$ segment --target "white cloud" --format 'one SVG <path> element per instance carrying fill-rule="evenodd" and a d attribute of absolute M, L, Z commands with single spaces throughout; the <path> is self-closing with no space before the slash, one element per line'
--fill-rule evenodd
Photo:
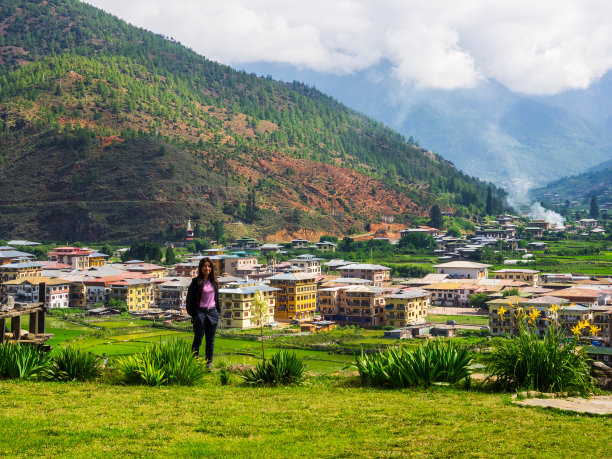
<path fill-rule="evenodd" d="M 551 94 L 570 88 L 586 88 L 612 67 L 612 2 L 606 0 L 517 0 L 512 1 L 474 0 L 376 0 L 311 0 L 307 2 L 283 0 L 87 0 L 91 4 L 100 7 L 134 24 L 174 38 L 209 58 L 228 64 L 249 63 L 263 61 L 284 63 L 321 72 L 344 74 L 373 67 L 384 59 L 392 64 L 393 76 L 404 84 L 424 88 L 450 89 L 472 87 L 484 79 L 494 79 L 515 91 L 536 94 Z"/>

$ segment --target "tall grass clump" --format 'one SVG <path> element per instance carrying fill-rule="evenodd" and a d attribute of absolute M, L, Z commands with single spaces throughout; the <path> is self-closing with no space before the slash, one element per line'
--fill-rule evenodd
<path fill-rule="evenodd" d="M 395 349 L 389 347 L 386 351 L 369 355 L 362 354 L 356 357 L 356 365 L 363 383 L 368 385 L 401 388 L 416 386 L 423 386 L 427 387 L 436 382 L 456 383 L 469 377 L 471 372 L 469 368 L 472 359 L 467 349 L 451 342 L 433 341 L 413 349 L 402 347 Z"/>
<path fill-rule="evenodd" d="M 40 376 L 47 365 L 49 360 L 49 355 L 41 349 L 37 347 L 18 343 L 5 343 L 0 346 L 0 377 L 14 379 L 31 379 Z"/>
<path fill-rule="evenodd" d="M 508 327 L 515 335 L 498 343 L 492 355 L 489 372 L 501 387 L 508 389 L 525 390 L 533 390 L 545 392 L 578 392 L 585 396 L 594 389 L 586 348 L 578 342 L 583 329 L 590 327 L 595 334 L 599 329 L 584 322 L 579 323 L 571 330 L 575 336 L 569 339 L 557 321 L 559 305 L 552 305 L 543 312 L 532 307 L 524 309 L 518 305 L 514 306 L 509 303 L 510 311 L 502 307 L 498 313 L 502 324 Z M 536 325 L 536 319 L 549 322 L 543 337 L 539 336 Z M 509 312 L 510 317 L 505 320 L 505 314 Z"/>
<path fill-rule="evenodd" d="M 52 356 L 48 366 L 43 371 L 42 376 L 46 379 L 60 381 L 84 381 L 96 379 L 102 374 L 102 363 L 98 357 L 89 352 L 85 352 L 71 346 L 59 349 L 58 353 Z"/>
<path fill-rule="evenodd" d="M 115 365 L 125 384 L 141 384 L 154 386 L 175 384 L 180 385 L 193 385 L 206 374 L 202 363 L 194 357 L 191 347 L 186 341 L 176 340 L 167 340 L 147 348 L 141 353 L 118 358 Z"/>
<path fill-rule="evenodd" d="M 547 329 L 543 338 L 539 337 L 535 330 L 527 327 L 520 327 L 518 335 L 499 342 L 491 356 L 490 373 L 497 381 L 499 385 L 507 389 L 532 390 L 547 392 L 578 392 L 585 395 L 594 390 L 585 346 L 579 346 L 576 339 L 567 339 L 562 329 L 552 324 Z"/>
<path fill-rule="evenodd" d="M 256 385 L 270 385 L 274 386 L 298 384 L 303 381 L 305 367 L 303 361 L 294 352 L 290 352 L 286 350 L 281 350 L 268 359 L 256 365 L 255 369 L 249 369 L 243 372 L 241 376 L 247 384 Z"/>

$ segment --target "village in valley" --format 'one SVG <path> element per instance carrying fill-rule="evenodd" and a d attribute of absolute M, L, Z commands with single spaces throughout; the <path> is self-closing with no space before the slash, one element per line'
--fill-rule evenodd
<path fill-rule="evenodd" d="M 594 237 L 604 242 L 605 231 L 596 219 L 580 219 L 573 225 L 556 228 L 545 220 L 521 218 L 511 215 L 501 215 L 469 233 L 449 235 L 431 226 L 409 227 L 394 233 L 381 230 L 353 238 L 322 237 L 319 242 L 296 238 L 289 243 L 260 243 L 253 238 L 239 238 L 223 247 L 207 240 L 208 248 L 193 253 L 194 232 L 191 221 L 185 223 L 183 240 L 166 244 L 166 258 L 155 261 L 124 258 L 129 247 L 115 249 L 109 254 L 87 247 L 55 246 L 38 259 L 26 250 L 38 247 L 39 243 L 23 240 L 8 241 L 0 250 L 0 273 L 2 304 L 10 297 L 18 304 L 43 302 L 48 311 L 80 311 L 87 321 L 109 316 L 137 318 L 184 329 L 189 319 L 185 307 L 187 289 L 203 256 L 211 259 L 218 277 L 222 310 L 220 332 L 246 330 L 259 326 L 250 308 L 256 292 L 261 292 L 269 307 L 264 326 L 269 330 L 320 333 L 346 326 L 383 331 L 386 339 L 424 339 L 438 336 L 452 338 L 466 333 L 481 336 L 510 336 L 518 331 L 513 316 L 516 309 L 538 310 L 535 326 L 541 337 L 552 323 L 557 323 L 571 336 L 577 324 L 581 324 L 580 337 L 588 346 L 592 356 L 607 363 L 611 357 L 612 279 L 609 274 L 533 270 L 537 257 L 547 253 L 557 240 L 586 241 Z M 422 276 L 408 276 L 384 260 L 344 260 L 336 256 L 360 239 L 375 247 L 394 248 L 407 245 L 407 241 L 430 241 L 428 248 L 420 250 L 415 259 L 423 261 L 423 252 L 429 256 L 430 264 L 421 266 Z"/>

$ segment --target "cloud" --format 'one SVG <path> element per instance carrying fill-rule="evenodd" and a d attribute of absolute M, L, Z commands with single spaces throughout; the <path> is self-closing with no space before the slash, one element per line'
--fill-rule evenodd
<path fill-rule="evenodd" d="M 612 5 L 608 0 L 515 0 L 511 2 L 483 0 L 377 0 L 313 0 L 309 1 L 265 0 L 88 0 L 90 4 L 97 6 L 134 24 L 174 38 L 207 57 L 231 65 L 259 62 L 275 62 L 326 73 L 347 74 L 373 67 L 383 61 L 391 63 L 393 77 L 403 84 L 421 88 L 447 89 L 470 88 L 487 79 L 496 80 L 511 90 L 529 94 L 552 94 L 568 89 L 584 89 L 612 68 Z"/>

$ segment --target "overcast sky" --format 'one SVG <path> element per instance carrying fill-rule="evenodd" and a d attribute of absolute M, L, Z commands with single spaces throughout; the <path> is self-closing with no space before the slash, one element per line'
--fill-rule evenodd
<path fill-rule="evenodd" d="M 298 0 L 86 0 L 90 3 L 133 24 L 173 38 L 208 58 L 236 67 L 242 63 L 267 62 L 283 63 L 324 73 L 347 74 L 386 62 L 391 62 L 392 76 L 404 84 L 418 88 L 452 89 L 476 87 L 482 81 L 494 79 L 514 91 L 530 94 L 552 94 L 571 88 L 584 89 L 612 68 L 612 0 Z"/>

